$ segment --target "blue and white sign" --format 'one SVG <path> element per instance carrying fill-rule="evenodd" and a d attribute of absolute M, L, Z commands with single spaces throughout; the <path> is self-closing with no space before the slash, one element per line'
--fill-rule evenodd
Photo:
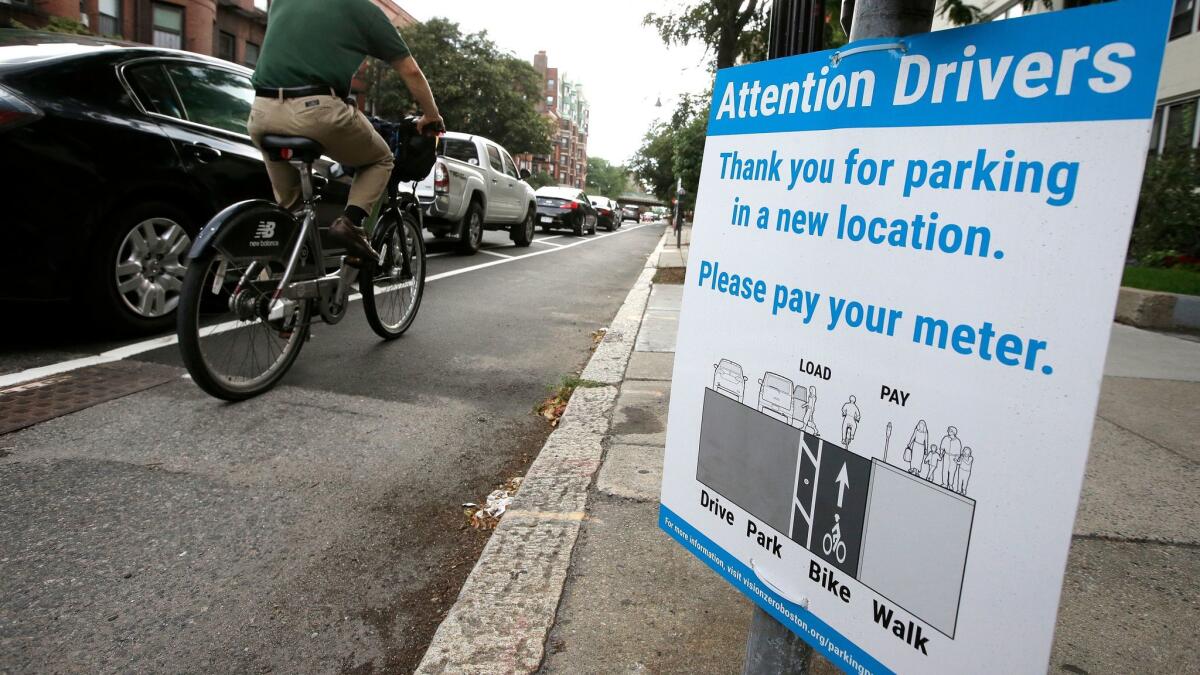
<path fill-rule="evenodd" d="M 1171 0 L 1122 1 L 894 40 L 867 40 L 845 48 L 723 70 L 716 77 L 682 312 L 669 420 L 660 523 L 662 528 L 767 611 L 849 672 L 1044 672 L 1049 659 L 1059 597 L 1087 455 L 1119 280 L 1144 167 Z"/>

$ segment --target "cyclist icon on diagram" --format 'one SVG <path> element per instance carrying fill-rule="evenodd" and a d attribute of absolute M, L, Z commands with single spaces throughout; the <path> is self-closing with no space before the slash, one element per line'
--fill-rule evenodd
<path fill-rule="evenodd" d="M 847 552 L 846 544 L 841 538 L 840 515 L 834 513 L 834 523 L 830 531 L 823 536 L 822 541 L 822 550 L 825 556 L 833 554 L 839 563 L 844 563 L 846 558 Z"/>

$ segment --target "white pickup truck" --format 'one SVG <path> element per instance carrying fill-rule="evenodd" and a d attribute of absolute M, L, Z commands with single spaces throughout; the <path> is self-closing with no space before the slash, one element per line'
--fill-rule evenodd
<path fill-rule="evenodd" d="M 430 174 L 416 186 L 416 194 L 424 210 L 426 228 L 436 237 L 457 236 L 461 252 L 470 255 L 479 250 L 485 229 L 509 231 L 511 240 L 518 246 L 529 246 L 533 239 L 536 204 L 533 188 L 526 183 L 527 171 L 518 172 L 510 154 L 502 147 L 486 138 L 462 133 L 446 132 L 439 146 L 439 155 Z"/>

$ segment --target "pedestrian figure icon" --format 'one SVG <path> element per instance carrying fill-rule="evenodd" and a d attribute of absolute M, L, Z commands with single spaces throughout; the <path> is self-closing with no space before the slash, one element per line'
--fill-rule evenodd
<path fill-rule="evenodd" d="M 959 466 L 959 458 L 962 451 L 962 441 L 957 437 L 958 432 L 955 426 L 947 427 L 947 433 L 940 442 L 940 462 L 941 466 L 940 477 L 940 484 L 950 490 L 956 490 L 958 478 L 957 473 Z"/>
<path fill-rule="evenodd" d="M 929 452 L 929 435 L 926 422 L 922 419 L 918 421 L 905 448 L 903 455 L 904 461 L 908 463 L 908 473 L 915 475 L 922 475 L 922 466 Z"/>

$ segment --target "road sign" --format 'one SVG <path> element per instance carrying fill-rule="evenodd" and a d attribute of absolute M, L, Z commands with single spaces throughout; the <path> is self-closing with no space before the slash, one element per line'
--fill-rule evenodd
<path fill-rule="evenodd" d="M 1145 159 L 1171 1 L 1119 2 L 895 40 L 868 40 L 845 48 L 723 70 L 716 77 L 681 318 L 665 458 L 660 526 L 760 606 L 851 672 L 1034 672 L 1046 667 L 1121 269 Z"/>

